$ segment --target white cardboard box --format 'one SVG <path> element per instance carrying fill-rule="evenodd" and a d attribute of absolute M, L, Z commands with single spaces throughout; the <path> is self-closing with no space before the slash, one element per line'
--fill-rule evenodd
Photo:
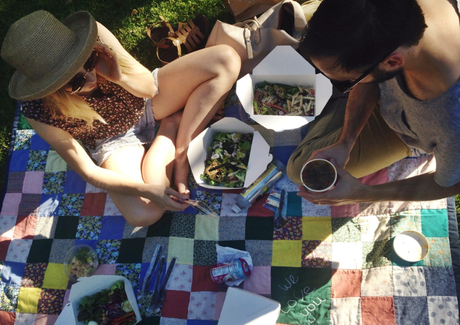
<path fill-rule="evenodd" d="M 229 287 L 227 291 L 225 299 L 218 323 L 218 325 L 275 325 L 280 313 L 280 303 L 276 301 L 239 288 Z"/>
<path fill-rule="evenodd" d="M 252 119 L 264 127 L 278 132 L 286 130 L 296 129 L 314 120 L 315 116 L 319 115 L 332 94 L 332 85 L 329 80 L 323 74 L 315 74 L 315 68 L 307 61 L 294 49 L 290 46 L 277 46 L 255 67 L 252 74 L 247 74 L 237 81 L 236 89 L 236 93 L 243 107 Z M 253 105 L 255 83 L 256 84 L 265 81 L 272 83 L 280 83 L 292 86 L 312 86 L 315 90 L 315 109 L 314 116 L 297 116 L 255 115 Z"/>
<path fill-rule="evenodd" d="M 237 119 L 232 117 L 226 117 L 213 124 L 201 132 L 189 145 L 187 154 L 192 173 L 197 184 L 205 188 L 216 189 L 230 189 L 222 186 L 214 186 L 206 184 L 200 177 L 205 168 L 205 161 L 207 157 L 207 148 L 212 142 L 214 134 L 221 132 L 233 133 L 237 132 L 242 133 L 253 133 L 253 137 L 246 176 L 243 188 L 247 187 L 251 184 L 266 170 L 267 166 L 272 160 L 273 156 L 269 153 L 270 149 L 268 144 L 259 132 L 255 131 L 252 127 Z"/>
<path fill-rule="evenodd" d="M 140 313 L 134 293 L 131 282 L 124 277 L 120 276 L 102 275 L 92 275 L 94 276 L 80 278 L 71 288 L 69 298 L 69 302 L 64 307 L 55 324 L 56 325 L 84 325 L 84 322 L 77 321 L 79 301 L 86 296 L 92 295 L 103 290 L 108 288 L 113 284 L 119 280 L 124 280 L 124 283 L 126 294 L 136 316 L 136 324 L 142 320 Z"/>

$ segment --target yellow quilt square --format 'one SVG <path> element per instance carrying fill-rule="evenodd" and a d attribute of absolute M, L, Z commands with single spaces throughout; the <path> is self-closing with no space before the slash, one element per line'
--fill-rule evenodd
<path fill-rule="evenodd" d="M 302 217 L 302 226 L 303 240 L 307 240 L 330 241 L 332 240 L 332 234 L 331 217 Z"/>
<path fill-rule="evenodd" d="M 207 240 L 218 241 L 219 239 L 218 235 L 219 223 L 219 218 L 215 216 L 205 215 L 196 215 L 195 232 L 195 239 L 202 240 Z"/>
<path fill-rule="evenodd" d="M 274 240 L 273 243 L 273 247 L 272 266 L 295 267 L 301 267 L 302 253 L 302 241 L 298 240 Z"/>
<path fill-rule="evenodd" d="M 18 296 L 17 311 L 21 313 L 26 313 L 35 314 L 37 313 L 38 303 L 42 289 L 39 288 L 21 287 Z"/>
<path fill-rule="evenodd" d="M 67 276 L 64 272 L 64 264 L 49 263 L 45 272 L 43 283 L 42 287 L 50 289 L 66 289 L 69 280 Z"/>
<path fill-rule="evenodd" d="M 169 237 L 168 250 L 168 258 L 169 262 L 173 257 L 176 257 L 179 264 L 193 265 L 194 247 L 194 239 L 188 238 Z"/>

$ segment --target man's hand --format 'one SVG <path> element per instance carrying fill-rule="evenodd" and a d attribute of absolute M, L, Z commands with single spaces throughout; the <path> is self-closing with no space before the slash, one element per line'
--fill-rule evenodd
<path fill-rule="evenodd" d="M 309 192 L 302 186 L 299 187 L 300 192 L 296 193 L 300 196 L 314 204 L 321 205 L 341 205 L 365 202 L 364 194 L 366 189 L 366 185 L 364 185 L 357 179 L 341 168 L 336 166 L 338 174 L 338 180 L 335 187 L 327 192 L 317 193 Z"/>
<path fill-rule="evenodd" d="M 309 159 L 309 160 L 314 159 L 325 159 L 330 161 L 338 168 L 344 169 L 350 157 L 350 152 L 351 148 L 344 144 L 340 142 L 334 143 L 334 144 L 324 148 L 314 151 Z"/>

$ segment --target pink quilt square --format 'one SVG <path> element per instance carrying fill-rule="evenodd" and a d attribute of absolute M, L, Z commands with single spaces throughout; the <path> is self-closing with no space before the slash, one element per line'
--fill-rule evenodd
<path fill-rule="evenodd" d="M 360 178 L 360 180 L 363 184 L 370 185 L 375 185 L 389 182 L 388 172 L 388 168 L 384 168 L 372 174 L 371 174 L 364 177 Z"/>
<path fill-rule="evenodd" d="M 255 266 L 251 272 L 251 274 L 247 277 L 243 283 L 244 285 L 244 289 L 261 295 L 271 295 L 271 266 Z"/>
<path fill-rule="evenodd" d="M 218 284 L 213 282 L 210 273 L 211 266 L 193 266 L 193 273 L 192 288 L 191 286 L 192 292 L 199 291 L 206 291 L 217 292 L 218 290 Z"/>
<path fill-rule="evenodd" d="M 361 297 L 361 305 L 362 325 L 379 325 L 383 324 L 388 325 L 395 325 L 395 317 L 394 302 L 393 297 Z"/>
<path fill-rule="evenodd" d="M 188 319 L 203 320 L 215 320 L 217 312 L 216 309 L 216 300 L 217 292 L 191 292 L 190 296 L 190 300 L 188 314 Z"/>
<path fill-rule="evenodd" d="M 349 204 L 351 205 L 332 206 L 330 207 L 331 211 L 331 218 L 352 217 L 356 217 L 360 212 L 360 205 L 358 204 Z"/>
<path fill-rule="evenodd" d="M 106 201 L 107 193 L 85 193 L 84 198 L 83 205 L 80 214 L 82 216 L 103 216 L 104 214 L 105 205 Z"/>
<path fill-rule="evenodd" d="M 57 319 L 59 316 L 60 315 L 42 314 L 37 314 L 36 318 L 35 323 L 34 325 L 54 325 L 57 320 Z"/>
<path fill-rule="evenodd" d="M 32 194 L 42 194 L 44 172 L 38 171 L 26 171 L 25 174 L 23 186 L 22 191 L 23 193 Z"/>
<path fill-rule="evenodd" d="M 166 293 L 166 297 L 163 303 L 162 307 L 161 316 L 166 317 L 182 319 L 187 319 L 188 313 L 188 309 L 190 298 L 190 292 L 181 291 L 167 290 Z"/>
<path fill-rule="evenodd" d="M 116 268 L 116 264 L 102 264 L 100 265 L 99 265 L 95 273 L 95 275 L 115 275 Z"/>
<path fill-rule="evenodd" d="M 3 237 L 8 238 L 12 238 L 14 234 L 14 229 L 16 224 L 17 218 L 17 216 L 1 215 L 0 216 L 0 236 Z"/>
<path fill-rule="evenodd" d="M 35 234 L 35 231 L 37 223 L 37 216 L 31 215 L 27 216 L 18 216 L 17 219 L 15 228 L 13 236 L 13 238 L 24 239 L 33 239 Z"/>
<path fill-rule="evenodd" d="M 335 269 L 332 275 L 331 294 L 331 298 L 361 297 L 362 270 Z"/>
<path fill-rule="evenodd" d="M 4 197 L 3 204 L 1 212 L 2 215 L 18 215 L 19 205 L 21 201 L 22 195 L 21 193 L 6 193 Z"/>
<path fill-rule="evenodd" d="M 5 325 L 13 325 L 15 321 L 15 313 L 13 312 L 9 312 L 0 310 L 0 324 Z"/>

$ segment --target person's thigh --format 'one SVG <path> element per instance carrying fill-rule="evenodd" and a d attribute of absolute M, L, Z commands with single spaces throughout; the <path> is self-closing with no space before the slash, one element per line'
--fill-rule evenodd
<path fill-rule="evenodd" d="M 364 127 L 350 153 L 350 159 L 345 168 L 353 176 L 358 178 L 368 175 L 385 167 L 409 155 L 410 150 L 399 137 L 386 123 L 381 116 L 379 107 L 377 106 Z M 335 143 L 341 134 L 343 124 L 347 97 L 339 97 L 330 99 L 323 112 L 310 126 L 308 133 L 299 146 L 295 149 L 288 162 L 287 171 L 289 178 L 297 184 L 301 184 L 300 172 L 304 164 L 310 157 L 314 151 L 324 148 Z"/>
<path fill-rule="evenodd" d="M 158 72 L 158 89 L 159 93 L 152 99 L 152 105 L 156 119 L 161 119 L 171 114 L 184 107 L 192 92 L 199 86 L 207 82 L 218 75 L 226 76 L 226 69 L 230 69 L 230 67 L 239 65 L 237 53 L 230 47 L 225 45 L 217 45 L 190 53 L 176 60 L 161 68 Z"/>

